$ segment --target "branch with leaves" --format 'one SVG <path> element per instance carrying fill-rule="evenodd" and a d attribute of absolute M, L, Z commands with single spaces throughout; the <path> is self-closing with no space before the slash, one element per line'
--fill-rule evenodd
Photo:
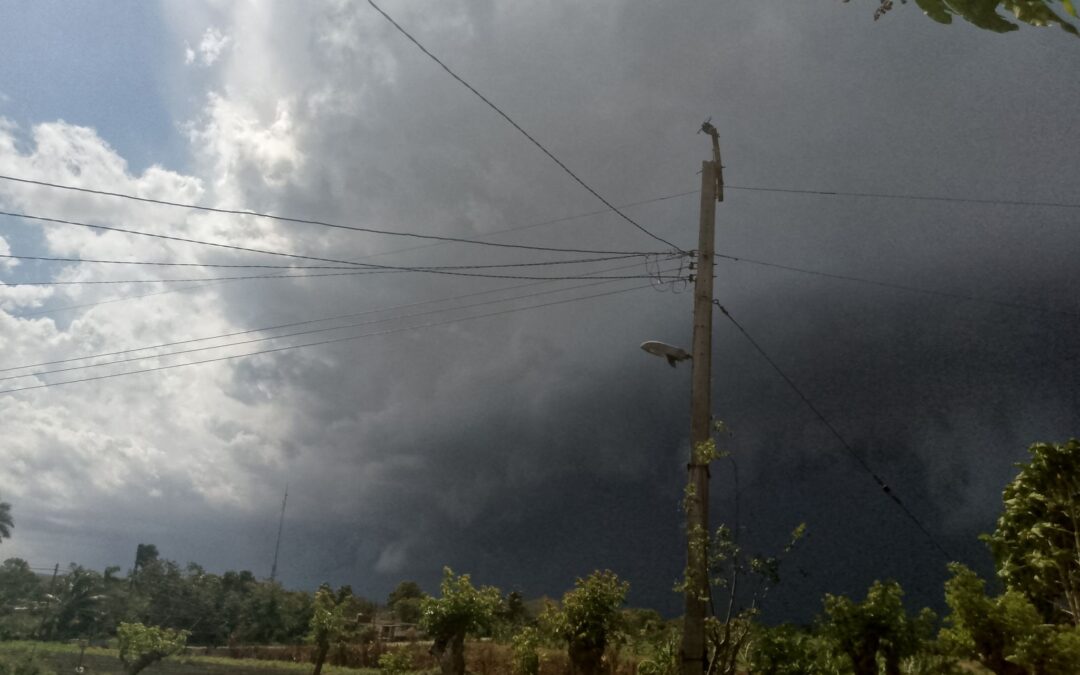
<path fill-rule="evenodd" d="M 942 24 L 951 24 L 955 15 L 982 29 L 1000 33 L 1004 33 L 1018 30 L 1021 23 L 1039 27 L 1058 26 L 1070 34 L 1080 36 L 1077 25 L 1054 10 L 1059 3 L 1062 11 L 1075 20 L 1079 16 L 1073 0 L 1006 0 L 915 0 L 915 4 L 930 18 Z M 880 0 L 874 14 L 875 21 L 895 8 L 895 0 Z M 1004 16 L 1001 12 L 1012 15 L 1015 21 Z M 906 4 L 908 0 L 900 0 L 900 4 Z"/>

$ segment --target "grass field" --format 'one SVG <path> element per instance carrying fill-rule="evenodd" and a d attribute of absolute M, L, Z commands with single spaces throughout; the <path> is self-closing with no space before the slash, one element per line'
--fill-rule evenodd
<path fill-rule="evenodd" d="M 153 665 L 142 672 L 148 675 L 298 675 L 311 672 L 312 664 L 277 661 L 264 661 L 195 656 L 176 656 Z M 0 656 L 20 658 L 25 658 L 32 654 L 59 675 L 76 673 L 76 668 L 80 663 L 80 650 L 78 646 L 69 644 L 30 642 L 0 642 Z M 89 647 L 82 655 L 81 663 L 85 675 L 123 675 L 124 671 L 118 657 L 117 650 Z M 326 675 L 378 675 L 378 669 L 352 669 L 325 665 L 322 672 Z"/>

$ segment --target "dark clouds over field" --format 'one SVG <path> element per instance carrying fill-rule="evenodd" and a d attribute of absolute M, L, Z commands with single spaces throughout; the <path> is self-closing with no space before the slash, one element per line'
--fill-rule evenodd
<path fill-rule="evenodd" d="M 1 396 L 0 495 L 15 505 L 16 536 L 2 548 L 34 563 L 127 564 L 138 542 L 156 542 L 165 557 L 268 574 L 282 487 L 291 494 L 278 574 L 289 585 L 310 587 L 325 579 L 380 598 L 401 578 L 414 578 L 433 591 L 442 564 L 530 596 L 559 593 L 592 568 L 609 566 L 633 582 L 633 601 L 676 613 L 680 600 L 670 589 L 681 568 L 679 504 L 687 444 L 689 368 L 671 369 L 636 348 L 646 338 L 689 344 L 691 295 L 647 290 L 245 359 Z M 907 5 L 875 24 L 871 7 L 821 1 L 792 7 L 778 3 L 459 3 L 389 4 L 386 9 L 614 203 L 626 203 L 696 189 L 707 138 L 693 133 L 708 115 L 720 130 L 728 185 L 1075 203 L 1075 40 L 1058 31 L 1027 29 L 1005 36 L 934 24 Z M 730 261 L 718 262 L 717 295 L 955 558 L 988 569 L 977 534 L 992 527 L 1002 488 L 1030 443 L 1077 434 L 1080 340 L 1077 336 L 1077 209 L 729 190 L 718 210 L 717 249 L 734 256 L 1044 309 L 945 298 Z M 360 2 L 303 5 L 166 4 L 146 20 L 176 57 L 158 68 L 160 115 L 148 120 L 120 106 L 111 120 L 96 105 L 19 113 L 45 83 L 3 71 L 1 173 L 228 207 L 240 206 L 384 229 L 468 237 L 597 210 L 594 199 Z M 945 561 L 728 322 L 716 317 L 714 412 L 731 427 L 741 490 L 739 517 L 750 547 L 770 551 L 802 520 L 810 533 L 770 606 L 776 617 L 808 618 L 824 592 L 860 592 L 876 577 L 897 577 L 917 602 L 939 602 Z M 0 342 L 4 367 L 464 295 L 527 283 L 395 274 L 369 277 L 239 282 L 46 315 L 29 313 L 145 291 L 142 287 L 4 290 Z M 195 213 L 2 183 L 0 204 L 15 210 L 349 260 L 424 243 L 309 226 Z M 5 219 L 0 234 L 14 253 L 208 262 L 265 262 L 237 253 Z M 659 250 L 658 244 L 610 214 L 493 235 L 490 241 L 579 248 Z M 534 261 L 558 255 L 443 244 L 369 259 L 380 264 L 444 265 Z M 453 312 L 448 304 L 393 309 L 349 322 L 444 310 L 354 330 L 378 331 L 632 287 L 628 281 Z M 632 208 L 638 222 L 685 248 L 696 242 L 697 198 L 692 195 Z M 25 265 L 4 271 L 4 279 L 128 279 L 160 271 Z M 731 465 L 714 469 L 714 521 L 734 519 Z M 581 284 L 562 282 L 458 300 L 461 305 Z M 103 50 L 138 60 L 138 45 L 118 38 Z M 173 131 L 155 161 L 161 128 Z"/>

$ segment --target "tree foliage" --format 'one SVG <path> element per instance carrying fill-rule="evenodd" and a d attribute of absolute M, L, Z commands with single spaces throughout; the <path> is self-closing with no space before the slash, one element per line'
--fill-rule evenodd
<path fill-rule="evenodd" d="M 125 668 L 127 675 L 135 675 L 150 665 L 179 652 L 184 649 L 188 635 L 188 631 L 179 631 L 153 626 L 146 626 L 140 623 L 121 623 L 117 630 L 119 657 Z"/>
<path fill-rule="evenodd" d="M 568 654 L 576 672 L 582 675 L 593 675 L 600 672 L 604 652 L 609 642 L 622 626 L 622 615 L 620 610 L 624 604 L 630 583 L 621 581 L 613 571 L 595 571 L 586 578 L 576 578 L 575 587 L 563 595 L 561 606 L 549 605 L 541 617 L 542 622 L 550 633 L 567 644 Z"/>
<path fill-rule="evenodd" d="M 1057 26 L 1074 35 L 1080 34 L 1075 24 L 1055 10 L 1059 3 L 1063 12 L 1074 19 L 1078 16 L 1073 0 L 1024 0 L 915 0 L 915 4 L 930 18 L 942 24 L 951 24 L 955 15 L 982 29 L 1002 33 L 1018 30 L 1020 23 L 1036 26 Z M 875 12 L 875 20 L 894 9 L 895 0 L 879 0 L 879 5 Z M 1011 20 L 1001 13 L 1012 14 L 1016 21 Z M 908 0 L 900 0 L 901 4 L 906 4 Z"/>
<path fill-rule="evenodd" d="M 957 655 L 977 661 L 997 675 L 1066 675 L 1076 672 L 1076 664 L 1080 663 L 1080 628 L 1070 625 L 1055 625 L 1045 623 L 1038 610 L 1024 594 L 1013 589 L 993 598 L 986 596 L 984 580 L 967 567 L 955 563 L 949 566 L 952 574 L 945 587 L 946 601 L 952 612 L 946 617 L 947 625 L 941 632 L 941 641 Z"/>
<path fill-rule="evenodd" d="M 835 646 L 841 655 L 847 658 L 855 675 L 878 675 L 878 658 L 883 661 L 885 675 L 899 675 L 902 661 L 916 653 L 924 641 L 932 637 L 937 618 L 931 610 L 925 608 L 915 617 L 908 617 L 902 602 L 903 591 L 898 583 L 874 581 L 862 602 L 856 602 L 846 597 L 827 594 L 824 601 L 826 619 L 821 631 Z"/>
<path fill-rule="evenodd" d="M 984 538 L 994 555 L 998 574 L 1008 589 L 1025 593 L 1048 622 L 1068 621 L 1080 626 L 1080 442 L 1074 439 L 1063 445 L 1040 443 L 1030 446 L 1031 462 L 1018 465 L 1021 471 L 1006 487 L 1003 494 L 1003 511 L 992 534 Z"/>
<path fill-rule="evenodd" d="M 330 648 L 334 645 L 342 644 L 350 638 L 356 629 L 356 615 L 349 611 L 352 594 L 351 586 L 343 586 L 335 593 L 328 585 L 324 584 L 316 591 L 313 603 L 313 609 L 309 625 L 308 639 L 315 647 L 315 656 L 314 675 L 320 674 Z"/>
<path fill-rule="evenodd" d="M 10 503 L 4 502 L 0 502 L 0 540 L 11 538 L 11 531 L 15 525 L 11 514 L 11 507 Z"/>
<path fill-rule="evenodd" d="M 418 623 L 421 615 L 420 605 L 422 600 L 427 596 L 415 581 L 406 580 L 399 583 L 389 595 L 387 601 L 387 605 L 401 623 Z"/>
<path fill-rule="evenodd" d="M 540 635 L 538 630 L 534 627 L 529 626 L 524 628 L 513 636 L 511 641 L 512 661 L 515 675 L 538 675 L 540 670 Z"/>
<path fill-rule="evenodd" d="M 489 630 L 501 601 L 501 594 L 497 588 L 486 586 L 478 588 L 474 587 L 468 574 L 457 576 L 447 566 L 443 571 L 443 576 L 440 586 L 440 597 L 426 597 L 421 602 L 421 627 L 433 641 L 432 653 L 438 658 L 442 672 L 448 675 L 462 675 L 464 671 L 464 640 L 467 635 Z"/>

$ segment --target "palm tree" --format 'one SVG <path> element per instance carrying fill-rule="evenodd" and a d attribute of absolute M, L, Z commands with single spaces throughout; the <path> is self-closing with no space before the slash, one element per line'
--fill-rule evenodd
<path fill-rule="evenodd" d="M 0 502 L 0 541 L 11 537 L 11 529 L 15 526 L 11 515 L 11 504 L 4 502 Z"/>

